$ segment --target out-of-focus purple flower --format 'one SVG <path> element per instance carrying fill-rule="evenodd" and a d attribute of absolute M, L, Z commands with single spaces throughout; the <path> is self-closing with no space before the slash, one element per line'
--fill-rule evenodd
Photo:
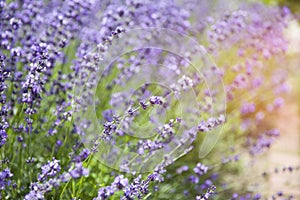
<path fill-rule="evenodd" d="M 124 175 L 120 175 L 116 177 L 115 176 L 114 182 L 113 180 L 112 186 L 120 190 L 121 189 L 122 189 L 127 186 L 128 186 L 128 179 L 123 177 L 125 176 Z"/>
<path fill-rule="evenodd" d="M 7 135 L 6 131 L 2 129 L 2 131 L 0 128 L 0 147 L 1 147 L 6 143 L 8 135 L 7 137 Z"/>
<path fill-rule="evenodd" d="M 278 138 L 280 134 L 278 129 L 271 129 L 273 130 L 266 131 L 259 135 L 256 141 L 250 140 L 248 141 L 250 145 L 249 150 L 250 154 L 253 155 L 260 154 L 266 149 L 270 148 L 271 146 L 274 142 L 276 138 Z"/>
<path fill-rule="evenodd" d="M 189 177 L 189 181 L 194 184 L 197 184 L 199 181 L 199 177 L 197 176 L 192 175 Z"/>
<path fill-rule="evenodd" d="M 262 198 L 261 194 L 256 194 L 253 196 L 253 200 L 260 200 Z"/>
<path fill-rule="evenodd" d="M 71 177 L 70 173 L 66 172 L 62 174 L 59 178 L 61 181 L 62 182 L 68 182 L 71 178 Z"/>
<path fill-rule="evenodd" d="M 186 165 L 182 166 L 180 168 L 176 169 L 176 173 L 179 174 L 184 173 L 182 172 L 188 171 L 189 167 Z"/>
<path fill-rule="evenodd" d="M 198 131 L 203 132 L 207 132 L 220 125 L 224 123 L 225 123 L 225 117 L 226 116 L 222 115 L 217 118 L 211 118 L 206 121 L 201 121 L 198 125 Z"/>
<path fill-rule="evenodd" d="M 235 192 L 232 196 L 232 200 L 236 200 L 237 199 L 239 195 L 236 193 Z"/>
<path fill-rule="evenodd" d="M 273 105 L 274 103 L 274 107 L 276 108 L 279 108 L 283 106 L 284 102 L 284 99 L 280 97 L 279 97 L 275 99 Z"/>
<path fill-rule="evenodd" d="M 56 146 L 59 147 L 63 145 L 63 142 L 61 140 L 57 140 L 56 142 Z"/>
<path fill-rule="evenodd" d="M 5 189 L 6 186 L 10 186 L 11 181 L 10 179 L 13 175 L 10 170 L 11 169 L 8 168 L 4 169 L 4 170 L 0 172 L 0 191 Z"/>
<path fill-rule="evenodd" d="M 197 163 L 196 167 L 193 169 L 196 175 L 197 174 L 199 176 L 201 176 L 207 173 L 208 169 L 208 167 L 200 163 Z"/>
<path fill-rule="evenodd" d="M 210 179 L 206 179 L 202 185 L 201 183 L 201 189 L 206 189 L 213 185 L 213 183 Z"/>
<path fill-rule="evenodd" d="M 90 154 L 91 153 L 89 149 L 85 148 L 84 148 L 77 157 L 76 155 L 75 158 L 74 157 L 73 162 L 78 162 L 76 163 L 83 162 Z"/>
<path fill-rule="evenodd" d="M 86 159 L 90 154 L 90 150 L 85 148 L 80 152 L 80 154 L 79 155 L 82 161 Z"/>
<path fill-rule="evenodd" d="M 105 121 L 112 122 L 113 121 L 113 117 L 114 113 L 113 110 L 109 109 L 111 110 L 106 110 L 102 112 L 102 115 Z"/>
<path fill-rule="evenodd" d="M 244 115 L 255 112 L 255 110 L 256 108 L 254 103 L 244 103 L 241 108 L 241 114 Z"/>
<path fill-rule="evenodd" d="M 70 171 L 70 175 L 75 179 L 79 178 L 83 176 L 88 176 L 89 174 L 89 170 L 83 167 L 82 163 L 75 163 L 75 167 L 74 169 Z"/>
<path fill-rule="evenodd" d="M 105 200 L 109 198 L 109 197 L 115 193 L 115 191 L 112 186 L 109 186 L 101 188 L 98 190 L 98 196 L 92 200 Z"/>

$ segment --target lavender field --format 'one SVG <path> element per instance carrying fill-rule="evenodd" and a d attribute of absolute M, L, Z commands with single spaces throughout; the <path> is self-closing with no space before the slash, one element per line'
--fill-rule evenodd
<path fill-rule="evenodd" d="M 0 0 L 0 199 L 25 200 L 116 200 L 166 200 L 300 200 L 300 8 L 300 2 L 289 0 L 228 0 Z"/>

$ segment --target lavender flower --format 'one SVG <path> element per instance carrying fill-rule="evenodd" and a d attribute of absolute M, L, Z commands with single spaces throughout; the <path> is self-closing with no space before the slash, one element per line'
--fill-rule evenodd
<path fill-rule="evenodd" d="M 208 167 L 200 163 L 197 163 L 196 167 L 193 169 L 196 175 L 197 174 L 199 176 L 201 176 L 207 173 Z"/>
<path fill-rule="evenodd" d="M 149 98 L 149 102 L 153 105 L 155 104 L 162 105 L 164 101 L 165 100 L 161 97 L 157 96 L 152 96 Z"/>
<path fill-rule="evenodd" d="M 223 79 L 228 101 L 228 119 L 234 121 L 225 128 L 233 134 L 224 134 L 224 141 L 236 134 L 242 137 L 249 133 L 247 142 L 244 146 L 253 156 L 270 147 L 279 135 L 278 131 L 274 129 L 257 134 L 257 129 L 265 126 L 269 114 L 284 105 L 284 95 L 291 90 L 288 84 L 288 73 L 281 66 L 275 69 L 288 49 L 285 33 L 292 13 L 285 7 L 267 7 L 262 4 L 239 4 L 237 10 L 214 16 L 208 16 L 211 4 L 207 2 L 190 1 L 182 3 L 171 0 L 160 1 L 140 0 L 118 0 L 110 2 L 96 0 L 42 1 L 23 0 L 19 1 L 0 1 L 0 144 L 1 154 L 0 191 L 3 199 L 12 198 L 39 199 L 58 198 L 52 191 L 55 189 L 62 199 L 90 198 L 90 185 L 100 185 L 96 199 L 108 199 L 116 196 L 125 199 L 156 198 L 163 194 L 191 200 L 191 194 L 206 192 L 196 199 L 209 199 L 216 189 L 212 184 L 221 182 L 223 177 L 222 168 L 217 177 L 212 175 L 216 165 L 206 166 L 189 159 L 184 165 L 173 165 L 176 159 L 192 151 L 197 139 L 205 136 L 198 132 L 208 132 L 222 125 L 226 121 L 218 106 L 214 104 L 219 95 L 215 88 L 203 88 L 206 81 L 212 81 L 208 73 Z M 156 31 L 167 29 L 193 36 L 197 40 L 206 36 L 203 49 L 207 48 L 217 63 L 201 75 L 191 70 L 190 62 L 201 63 L 206 60 L 199 55 L 199 48 L 192 46 L 185 47 L 184 41 L 171 41 L 169 35 L 165 34 L 165 47 L 172 49 L 177 46 L 184 50 L 184 56 L 160 49 L 150 48 L 138 49 L 121 56 L 104 69 L 103 61 L 111 62 L 110 55 L 113 51 L 112 45 L 124 43 L 129 49 L 142 41 L 154 41 L 162 35 Z M 118 175 L 102 165 L 95 167 L 94 162 L 86 162 L 102 147 L 108 144 L 113 145 L 99 155 L 114 159 L 113 155 L 123 150 L 146 159 L 136 158 L 141 165 L 149 159 L 149 165 L 153 165 L 151 155 L 162 154 L 163 164 L 148 174 L 130 174 Z M 139 35 L 135 38 L 126 38 L 126 33 L 134 29 L 156 29 L 152 27 L 165 28 L 156 30 L 153 35 Z M 224 198 L 220 193 L 220 198 L 260 199 L 263 195 L 250 194 L 228 197 L 226 193 Z M 86 119 L 90 114 L 89 105 L 95 105 L 93 111 L 102 126 L 99 131 L 93 120 Z M 126 168 L 135 157 L 130 155 L 116 162 Z M 34 170 L 38 160 L 44 160 L 48 157 L 53 159 L 42 165 L 40 173 Z M 236 151 L 234 155 L 227 158 L 226 162 L 242 159 Z M 238 102 L 244 92 L 254 99 Z M 77 178 L 88 176 L 89 184 L 80 183 Z M 154 78 L 155 82 L 166 81 L 166 87 L 148 81 Z M 270 98 L 260 98 L 260 92 L 270 93 Z M 183 99 L 186 106 L 178 107 L 178 97 Z M 281 171 L 295 172 L 296 168 L 285 167 Z M 92 139 L 87 133 L 91 130 L 98 133 Z M 94 142 L 91 148 L 83 145 L 86 141 Z M 217 152 L 205 162 L 213 160 L 221 153 Z M 93 176 L 99 168 L 103 177 Z M 187 180 L 195 184 L 189 188 L 185 187 Z M 209 115 L 213 109 L 219 110 L 213 116 Z M 179 155 L 174 150 L 180 149 L 184 153 Z M 231 61 L 231 53 L 238 58 Z M 37 175 L 37 182 L 29 181 Z M 145 139 L 146 133 L 154 134 Z M 221 85 L 221 81 L 215 81 L 215 85 Z M 189 103 L 195 100 L 195 106 Z M 165 188 L 171 188 L 166 194 Z M 181 111 L 187 115 L 180 116 Z M 194 93 L 195 99 L 189 96 Z M 99 76 L 103 82 L 99 84 Z M 170 173 L 176 171 L 177 175 Z"/>
<path fill-rule="evenodd" d="M 10 186 L 11 182 L 10 178 L 14 175 L 9 171 L 11 170 L 7 168 L 5 169 L 4 170 L 0 172 L 0 191 L 5 190 L 6 187 L 9 186 Z"/>
<path fill-rule="evenodd" d="M 212 118 L 208 119 L 205 123 L 205 121 L 200 122 L 198 125 L 198 130 L 201 132 L 207 132 L 220 125 L 224 123 L 225 122 L 225 118 L 224 115 L 222 115 L 217 118 Z"/>
<path fill-rule="evenodd" d="M 182 172 L 188 171 L 189 167 L 185 165 L 181 167 L 176 170 L 176 173 L 179 174 L 184 173 Z"/>
<path fill-rule="evenodd" d="M 31 183 L 30 188 L 30 192 L 26 195 L 24 199 L 27 200 L 42 200 L 46 199 L 45 196 L 45 194 L 51 191 L 52 191 L 52 189 L 59 186 L 60 184 L 60 180 L 55 178 L 53 179 L 49 179 L 48 181 L 40 183 L 39 182 Z"/>
<path fill-rule="evenodd" d="M 128 186 L 128 180 L 126 177 L 125 179 L 123 175 L 120 175 L 115 178 L 113 183 L 112 184 L 113 187 L 119 189 L 119 190 L 124 188 L 124 187 Z"/>
<path fill-rule="evenodd" d="M 4 130 L 0 130 L 0 147 L 4 145 L 6 142 L 8 136 L 7 135 L 6 131 Z"/>
<path fill-rule="evenodd" d="M 197 195 L 196 200 L 208 200 L 210 196 L 212 196 L 215 192 L 216 188 L 213 184 L 211 187 L 209 187 L 206 193 L 200 196 L 198 196 Z"/>
<path fill-rule="evenodd" d="M 114 194 L 115 191 L 114 190 L 111 186 L 107 186 L 107 187 L 100 188 L 98 191 L 98 197 L 93 199 L 94 200 L 103 200 L 107 199 Z"/>
<path fill-rule="evenodd" d="M 255 141 L 254 141 L 249 138 L 248 144 L 249 142 L 250 146 L 250 150 L 249 151 L 251 155 L 261 154 L 265 149 L 270 148 L 273 143 L 274 143 L 275 139 L 279 137 L 279 132 L 277 129 L 273 129 L 265 132 L 258 136 L 257 140 Z"/>
<path fill-rule="evenodd" d="M 52 160 L 53 161 L 47 161 L 49 162 L 41 167 L 42 171 L 42 173 L 38 176 L 38 180 L 40 181 L 44 181 L 46 178 L 55 176 L 60 172 L 61 168 L 59 164 L 60 161 L 55 159 L 54 157 Z"/>
<path fill-rule="evenodd" d="M 70 175 L 75 179 L 79 178 L 83 176 L 88 176 L 89 174 L 89 170 L 83 167 L 82 164 L 83 163 L 75 163 L 75 167 L 74 169 L 70 171 Z"/>

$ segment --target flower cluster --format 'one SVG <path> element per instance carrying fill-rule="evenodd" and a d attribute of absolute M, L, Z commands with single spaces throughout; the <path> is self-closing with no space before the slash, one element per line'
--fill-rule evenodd
<path fill-rule="evenodd" d="M 265 149 L 270 148 L 272 144 L 275 140 L 275 139 L 279 137 L 280 134 L 278 130 L 277 129 L 271 130 L 264 132 L 264 133 L 259 135 L 256 141 L 252 141 L 250 137 L 249 140 L 247 142 L 250 146 L 249 151 L 251 155 L 259 154 L 263 152 L 264 150 Z"/>
<path fill-rule="evenodd" d="M 11 181 L 10 179 L 13 175 L 8 168 L 0 172 L 1 181 L 0 182 L 0 189 L 1 191 L 5 189 L 8 186 L 10 186 Z"/>
<path fill-rule="evenodd" d="M 211 186 L 207 191 L 206 193 L 200 196 L 198 196 L 197 195 L 196 200 L 208 200 L 210 196 L 212 196 L 214 193 L 216 189 L 216 187 L 215 186 Z"/>
<path fill-rule="evenodd" d="M 59 161 L 54 158 L 53 159 L 52 161 L 47 161 L 49 162 L 41 167 L 42 171 L 42 173 L 38 176 L 38 180 L 41 181 L 45 180 L 48 177 L 52 177 L 56 175 L 56 174 L 60 172 L 61 168 L 59 164 Z"/>

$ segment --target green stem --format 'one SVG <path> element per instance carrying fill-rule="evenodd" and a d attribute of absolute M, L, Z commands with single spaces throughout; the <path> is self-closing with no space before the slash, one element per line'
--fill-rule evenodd
<path fill-rule="evenodd" d="M 85 177 L 81 177 L 79 183 L 77 191 L 75 197 L 79 197 L 78 196 L 80 193 L 81 192 L 80 189 L 82 185 L 84 178 Z M 87 158 L 82 162 L 87 164 L 83 167 L 85 167 L 89 166 L 89 165 L 91 161 L 92 157 L 93 156 L 89 155 L 88 158 Z"/>
<path fill-rule="evenodd" d="M 70 179 L 65 185 L 62 191 L 59 196 L 59 199 L 63 199 L 62 196 L 66 189 L 72 179 Z"/>

